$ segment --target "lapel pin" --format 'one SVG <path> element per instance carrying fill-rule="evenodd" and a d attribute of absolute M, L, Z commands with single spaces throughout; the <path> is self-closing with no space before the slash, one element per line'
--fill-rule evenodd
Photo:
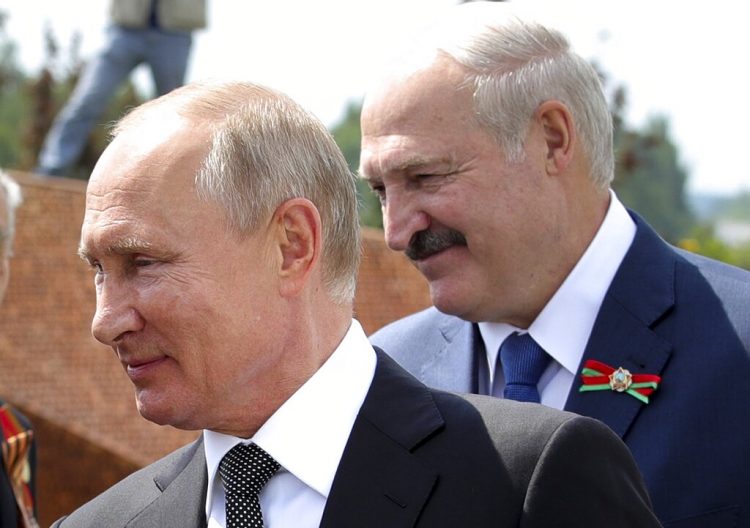
<path fill-rule="evenodd" d="M 609 375 L 609 384 L 611 389 L 618 392 L 623 392 L 629 389 L 632 384 L 632 374 L 626 369 L 620 367 Z"/>
<path fill-rule="evenodd" d="M 649 397 L 658 387 L 661 380 L 661 376 L 650 374 L 633 374 L 628 370 L 621 367 L 615 368 L 595 360 L 587 360 L 581 374 L 582 384 L 578 392 L 609 390 L 620 393 L 624 392 L 634 397 L 645 404 L 649 404 Z"/>

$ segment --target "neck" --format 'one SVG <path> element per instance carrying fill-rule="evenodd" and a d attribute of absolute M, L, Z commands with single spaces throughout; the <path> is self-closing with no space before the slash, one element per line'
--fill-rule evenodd
<path fill-rule="evenodd" d="M 214 431 L 243 438 L 251 438 L 276 411 L 287 400 L 314 375 L 333 353 L 342 341 L 351 324 L 352 306 L 341 306 L 328 302 L 323 305 L 311 303 L 301 307 L 296 305 L 286 312 L 283 317 L 286 324 L 274 351 L 269 351 L 271 362 L 262 381 L 253 382 L 254 387 L 242 404 L 236 407 L 234 419 L 227 420 L 228 427 L 212 428 Z"/>
<path fill-rule="evenodd" d="M 528 328 L 534 321 L 570 274 L 588 248 L 601 226 L 608 210 L 611 198 L 608 190 L 602 191 L 593 188 L 587 193 L 564 194 L 566 201 L 559 224 L 561 228 L 558 238 L 559 243 L 548 260 L 550 264 L 545 277 L 537 277 L 536 283 L 538 287 L 535 295 L 528 298 L 529 302 L 525 307 L 520 305 L 515 317 L 504 321 L 520 328 Z"/>

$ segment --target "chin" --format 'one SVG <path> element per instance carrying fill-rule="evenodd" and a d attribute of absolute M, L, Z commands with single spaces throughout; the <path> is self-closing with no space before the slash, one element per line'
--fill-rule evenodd
<path fill-rule="evenodd" d="M 184 407 L 184 402 L 174 403 L 179 400 L 174 400 L 163 395 L 156 395 L 151 391 L 140 391 L 136 393 L 137 409 L 143 418 L 158 425 L 169 425 L 181 429 L 198 429 L 189 425 L 189 421 L 186 417 L 187 411 Z"/>
<path fill-rule="evenodd" d="M 444 287 L 436 287 L 430 284 L 430 292 L 433 305 L 440 311 L 446 314 L 462 317 L 466 310 L 465 301 L 455 291 L 451 291 Z"/>
<path fill-rule="evenodd" d="M 479 292 L 472 292 L 459 288 L 449 287 L 444 280 L 441 284 L 430 283 L 430 288 L 431 300 L 434 306 L 441 312 L 450 315 L 458 317 L 467 321 L 476 322 L 484 320 L 477 312 L 479 307 L 477 301 L 481 296 Z"/>

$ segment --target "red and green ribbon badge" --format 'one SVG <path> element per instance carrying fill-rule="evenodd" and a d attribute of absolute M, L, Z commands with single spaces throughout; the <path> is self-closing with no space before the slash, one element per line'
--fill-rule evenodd
<path fill-rule="evenodd" d="M 12 486 L 13 491 L 22 519 L 20 526 L 27 528 L 38 528 L 39 524 L 34 516 L 33 497 L 30 486 L 31 476 L 29 462 L 29 454 L 32 444 L 33 432 L 25 428 L 18 418 L 8 405 L 4 404 L 0 408 L 0 450 L 2 454 L 2 460 Z"/>
<path fill-rule="evenodd" d="M 597 360 L 587 360 L 582 371 L 581 379 L 583 384 L 578 391 L 582 392 L 604 390 L 610 390 L 629 394 L 645 404 L 649 404 L 649 397 L 658 387 L 661 380 L 661 376 L 650 374 L 631 374 L 628 370 L 621 367 L 616 369 Z"/>

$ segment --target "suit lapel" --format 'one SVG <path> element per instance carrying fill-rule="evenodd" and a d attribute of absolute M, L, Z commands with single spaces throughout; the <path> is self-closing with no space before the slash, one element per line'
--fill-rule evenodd
<path fill-rule="evenodd" d="M 385 354 L 378 350 L 378 364 L 373 382 L 355 423 L 337 471 L 321 522 L 321 528 L 358 526 L 362 528 L 387 526 L 391 528 L 412 527 L 430 496 L 437 479 L 437 473 L 416 460 L 410 451 L 444 426 L 442 417 L 425 387 L 415 382 Z"/>
<path fill-rule="evenodd" d="M 438 326 L 442 340 L 434 352 L 430 352 L 428 358 L 422 365 L 417 377 L 428 386 L 441 388 L 445 390 L 468 393 L 476 391 L 476 371 L 475 358 L 477 353 L 476 346 L 484 348 L 480 339 L 475 344 L 474 325 L 455 317 L 439 314 Z"/>
<path fill-rule="evenodd" d="M 164 528 L 206 528 L 205 505 L 207 481 L 205 455 L 201 436 L 198 440 L 191 445 L 175 462 L 162 470 L 154 478 L 155 485 L 161 492 L 155 500 L 127 525 L 128 527 L 157 526 Z"/>
<path fill-rule="evenodd" d="M 579 389 L 582 384 L 580 377 L 581 369 L 586 360 L 593 359 L 603 362 L 615 368 L 622 367 L 634 373 L 661 374 L 671 354 L 672 345 L 661 338 L 652 329 L 654 324 L 668 314 L 675 302 L 675 254 L 640 218 L 634 217 L 637 227 L 636 236 L 605 297 L 587 345 L 574 383 L 565 406 L 565 410 L 599 419 L 615 431 L 622 439 L 645 404 L 630 395 L 607 390 L 581 393 Z M 659 398 L 658 390 L 651 398 Z"/>

